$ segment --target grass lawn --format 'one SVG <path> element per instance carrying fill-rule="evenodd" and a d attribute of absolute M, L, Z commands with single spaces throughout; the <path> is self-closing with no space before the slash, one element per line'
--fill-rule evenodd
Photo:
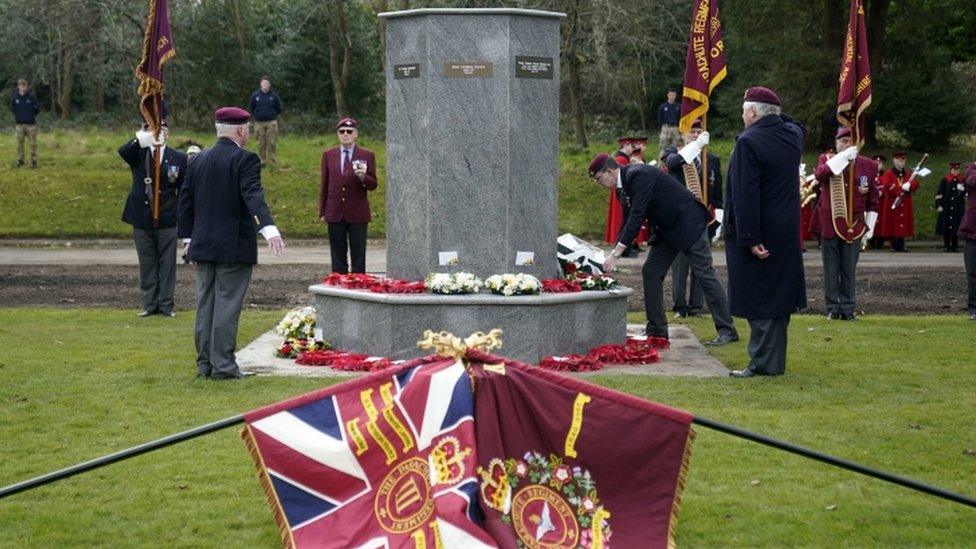
<path fill-rule="evenodd" d="M 117 148 L 132 136 L 132 132 L 97 129 L 40 131 L 39 140 L 39 169 L 12 168 L 16 145 L 10 128 L 0 130 L 0 237 L 130 237 L 131 229 L 119 219 L 131 182 L 128 166 L 117 155 Z M 338 141 L 332 132 L 319 137 L 286 133 L 279 138 L 279 160 L 282 168 L 266 170 L 263 176 L 269 204 L 285 238 L 325 238 L 325 230 L 317 217 L 317 198 L 321 152 Z M 591 238 L 602 237 L 608 202 L 607 192 L 588 182 L 584 171 L 592 155 L 599 151 L 613 152 L 616 143 L 594 143 L 584 151 L 563 143 L 558 159 L 559 179 L 559 231 Z M 970 156 L 960 150 L 950 151 L 933 151 L 929 165 L 936 173 L 924 180 L 914 202 L 917 234 L 925 236 L 934 234 L 935 216 L 933 197 L 949 160 L 964 160 Z M 369 195 L 375 220 L 369 226 L 370 238 L 384 238 L 386 231 L 385 173 L 386 159 L 384 142 L 363 137 L 360 144 L 376 152 L 380 187 Z M 175 127 L 171 142 L 178 147 L 190 138 L 209 146 L 215 139 L 209 134 L 183 134 Z M 722 159 L 724 171 L 732 144 L 732 140 L 715 140 L 711 150 Z M 805 155 L 810 170 L 816 163 L 816 153 Z M 909 160 L 914 163 L 920 155 L 913 153 Z"/>
<path fill-rule="evenodd" d="M 773 379 L 659 379 L 608 374 L 593 378 L 596 382 L 699 414 L 971 495 L 976 494 L 976 462 L 973 426 L 976 419 L 972 324 L 962 317 L 864 317 L 859 323 L 829 323 L 816 316 L 795 316 L 790 328 L 791 359 L 787 376 Z M 129 310 L 0 309 L 0 484 L 5 485 L 317 388 L 329 382 L 319 379 L 258 378 L 222 383 L 194 380 L 193 317 L 135 319 Z M 973 510 L 699 427 L 678 530 L 678 543 L 684 546 L 876 546 L 972 546 L 976 533 Z M 0 500 L 0 546 L 276 546 L 280 541 L 247 453 L 234 428 Z M 284 312 L 245 311 L 239 341 L 248 341 L 273 325 Z M 744 340 L 715 352 L 730 368 L 745 366 L 747 327 L 737 321 Z M 714 336 L 708 320 L 691 319 L 689 323 L 700 338 Z"/>

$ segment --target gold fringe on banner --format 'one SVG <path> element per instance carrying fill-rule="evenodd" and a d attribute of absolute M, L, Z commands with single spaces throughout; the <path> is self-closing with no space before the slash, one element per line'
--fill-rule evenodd
<path fill-rule="evenodd" d="M 434 349 L 436 354 L 441 357 L 459 359 L 464 358 L 467 353 L 468 349 L 476 349 L 486 352 L 502 346 L 501 336 L 503 332 L 501 329 L 495 328 L 488 333 L 476 332 L 463 340 L 449 332 L 443 331 L 436 333 L 431 330 L 425 330 L 423 335 L 424 339 L 418 342 L 417 346 L 422 349 Z"/>
<path fill-rule="evenodd" d="M 262 487 L 272 509 L 273 515 L 284 545 L 285 549 L 294 549 L 296 545 L 290 528 L 279 500 L 268 475 L 266 467 L 249 426 L 245 426 L 239 433 L 255 464 Z"/>
<path fill-rule="evenodd" d="M 668 547 L 672 548 L 676 547 L 676 538 L 678 515 L 680 511 L 683 491 L 685 487 L 692 453 L 693 443 L 696 436 L 696 432 L 693 428 L 689 426 L 689 433 L 687 438 L 672 506 L 668 529 Z"/>

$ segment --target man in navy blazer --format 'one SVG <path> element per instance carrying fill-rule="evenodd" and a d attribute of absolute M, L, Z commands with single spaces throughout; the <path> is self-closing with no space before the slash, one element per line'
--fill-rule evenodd
<path fill-rule="evenodd" d="M 235 360 L 236 338 L 240 313 L 253 268 L 257 261 L 257 233 L 263 235 L 275 256 L 284 252 L 284 243 L 264 199 L 259 156 L 244 149 L 249 137 L 248 122 L 250 115 L 247 111 L 234 107 L 223 107 L 215 112 L 218 141 L 214 145 L 198 155 L 189 166 L 179 202 L 179 234 L 186 246 L 185 254 L 197 264 L 197 311 L 195 331 L 198 376 L 214 379 L 234 379 L 244 377 Z"/>
<path fill-rule="evenodd" d="M 718 280 L 713 267 L 707 226 L 710 216 L 705 206 L 686 188 L 676 180 L 653 166 L 647 165 L 620 166 L 609 154 L 601 153 L 592 160 L 589 167 L 589 176 L 606 189 L 620 188 L 631 204 L 630 213 L 618 236 L 616 245 L 604 262 L 604 270 L 610 273 L 614 270 L 619 259 L 637 234 L 646 219 L 653 233 L 649 242 L 651 247 L 642 269 L 645 311 L 648 320 L 644 335 L 668 338 L 668 326 L 663 306 L 663 280 L 678 253 L 685 252 L 692 271 L 700 280 L 718 335 L 706 344 L 723 345 L 739 340 L 731 318 L 723 287 Z"/>
<path fill-rule="evenodd" d="M 348 258 L 352 260 L 352 273 L 365 273 L 366 231 L 371 216 L 367 193 L 377 188 L 376 168 L 374 152 L 356 145 L 358 134 L 358 122 L 346 116 L 337 123 L 337 133 L 341 145 L 324 150 L 322 157 L 319 202 L 319 216 L 328 226 L 332 272 L 346 274 L 350 271 Z"/>
<path fill-rule="evenodd" d="M 138 316 L 145 317 L 156 313 L 169 317 L 175 316 L 174 305 L 177 227 L 177 196 L 184 181 L 187 159 L 183 153 L 166 146 L 168 128 L 165 124 L 159 135 L 160 173 L 159 219 L 154 223 L 152 212 L 152 205 L 155 198 L 155 151 L 157 147 L 152 134 L 144 127 L 136 133 L 135 137 L 119 147 L 118 153 L 129 166 L 132 174 L 132 182 L 122 215 L 122 221 L 133 226 L 133 236 L 139 262 L 142 309 Z"/>
<path fill-rule="evenodd" d="M 748 368 L 730 373 L 734 377 L 746 378 L 760 375 L 779 375 L 785 373 L 788 325 L 791 313 L 806 307 L 805 283 L 799 235 L 799 190 L 797 179 L 805 136 L 803 127 L 781 113 L 781 101 L 773 91 L 763 87 L 753 87 L 745 91 L 742 115 L 745 129 L 738 137 L 730 158 L 725 206 L 725 245 L 729 278 L 729 300 L 732 313 L 749 321 L 751 332 L 748 348 L 750 359 Z"/>

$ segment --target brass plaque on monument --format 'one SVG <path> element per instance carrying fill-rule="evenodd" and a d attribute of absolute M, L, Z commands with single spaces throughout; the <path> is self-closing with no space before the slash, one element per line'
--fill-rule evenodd
<path fill-rule="evenodd" d="M 419 63 L 414 63 L 412 64 L 402 64 L 394 65 L 393 70 L 395 79 L 419 78 L 420 74 L 420 67 Z"/>
<path fill-rule="evenodd" d="M 445 77 L 454 78 L 489 78 L 493 76 L 493 63 L 487 62 L 445 62 L 443 66 L 443 73 Z"/>
<path fill-rule="evenodd" d="M 517 78 L 553 79 L 553 58 L 547 57 L 516 56 L 515 61 L 515 73 Z"/>

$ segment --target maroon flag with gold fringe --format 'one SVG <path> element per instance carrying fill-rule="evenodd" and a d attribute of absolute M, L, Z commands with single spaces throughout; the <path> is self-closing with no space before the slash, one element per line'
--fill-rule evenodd
<path fill-rule="evenodd" d="M 689 131 L 693 122 L 707 113 L 709 106 L 709 100 L 712 90 L 727 76 L 727 62 L 717 0 L 695 0 L 691 30 L 687 51 L 682 97 L 681 116 L 679 123 L 679 131 L 685 133 Z"/>
<path fill-rule="evenodd" d="M 469 350 L 475 386 L 475 427 L 479 481 L 479 499 L 485 515 L 483 526 L 500 547 L 623 547 L 664 548 L 673 546 L 679 505 L 694 434 L 691 414 L 547 371 L 485 355 L 478 357 Z"/>
<path fill-rule="evenodd" d="M 840 72 L 837 105 L 837 119 L 842 125 L 852 128 L 854 146 L 861 147 L 864 139 L 863 130 L 864 124 L 863 111 L 870 105 L 872 96 L 872 84 L 868 48 L 867 33 L 863 0 L 851 0 L 849 20 Z"/>
<path fill-rule="evenodd" d="M 163 65 L 175 56 L 175 52 L 168 13 L 167 0 L 150 0 L 144 37 L 141 61 L 135 72 L 139 84 L 137 93 L 141 96 L 140 111 L 153 134 L 157 135 L 160 130 L 162 117 Z"/>

